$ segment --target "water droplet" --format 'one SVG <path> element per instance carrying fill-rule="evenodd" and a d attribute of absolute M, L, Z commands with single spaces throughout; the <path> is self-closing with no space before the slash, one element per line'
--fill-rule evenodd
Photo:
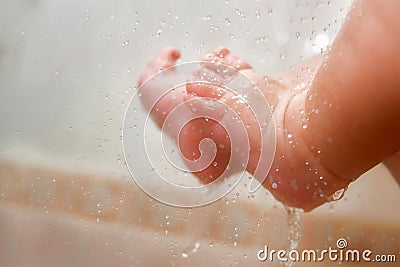
<path fill-rule="evenodd" d="M 330 39 L 328 35 L 324 33 L 323 33 L 316 35 L 313 45 L 313 49 L 316 54 L 320 53 L 327 49 L 328 46 L 330 42 Z"/>
<path fill-rule="evenodd" d="M 301 215 L 303 212 L 303 210 L 298 208 L 290 207 L 286 207 L 287 215 L 287 223 L 289 228 L 288 237 L 289 244 L 288 251 L 295 250 L 297 249 L 301 235 Z M 289 267 L 293 266 L 294 262 L 292 261 L 283 262 L 285 267 Z"/>
<path fill-rule="evenodd" d="M 272 183 L 271 187 L 274 189 L 278 188 L 278 187 L 277 183 Z"/>
<path fill-rule="evenodd" d="M 258 44 L 264 42 L 268 42 L 269 41 L 269 37 L 265 36 L 260 36 L 262 37 L 258 37 L 255 41 L 257 45 Z"/>
<path fill-rule="evenodd" d="M 291 144 L 293 143 L 293 138 L 292 140 L 293 136 L 290 132 L 289 134 L 287 134 L 288 139 L 288 143 Z"/>
<path fill-rule="evenodd" d="M 182 258 L 186 259 L 187 257 L 188 259 L 188 254 L 184 252 L 181 254 Z"/>
<path fill-rule="evenodd" d="M 343 198 L 345 192 L 345 188 L 344 188 L 337 190 L 331 197 L 331 201 L 336 201 L 341 199 L 342 198 Z"/>
<path fill-rule="evenodd" d="M 203 17 L 204 22 L 205 21 L 207 21 L 211 20 L 211 15 L 209 14 Z"/>

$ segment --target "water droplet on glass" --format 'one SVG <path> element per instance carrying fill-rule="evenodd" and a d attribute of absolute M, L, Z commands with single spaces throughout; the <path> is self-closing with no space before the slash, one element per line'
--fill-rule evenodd
<path fill-rule="evenodd" d="M 181 257 L 186 259 L 187 258 L 191 255 L 197 253 L 200 247 L 200 243 L 198 242 L 196 242 L 193 246 L 193 247 L 186 248 L 181 254 Z"/>
<path fill-rule="evenodd" d="M 290 132 L 289 134 L 287 134 L 288 139 L 288 143 L 291 144 L 293 143 L 293 138 L 292 140 L 293 136 Z"/>
<path fill-rule="evenodd" d="M 211 15 L 210 14 L 205 16 L 204 15 L 203 20 L 207 21 L 211 20 Z"/>
<path fill-rule="evenodd" d="M 321 33 L 316 36 L 313 44 L 313 48 L 314 52 L 318 54 L 322 52 L 324 50 L 326 50 L 330 42 L 330 39 L 328 35 L 324 33 Z"/>
<path fill-rule="evenodd" d="M 342 198 L 343 198 L 345 192 L 345 188 L 344 188 L 337 190 L 331 197 L 331 201 L 336 201 L 341 199 Z"/>

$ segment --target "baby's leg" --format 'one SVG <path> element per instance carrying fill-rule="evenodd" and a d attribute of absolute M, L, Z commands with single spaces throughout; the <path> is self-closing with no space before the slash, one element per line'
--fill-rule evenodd
<path fill-rule="evenodd" d="M 400 107 L 400 19 L 396 13 L 400 8 L 400 2 L 395 0 L 385 1 L 385 5 L 380 1 L 356 1 L 343 27 L 328 54 L 328 58 L 316 75 L 314 82 L 308 93 L 305 109 L 308 114 L 308 129 L 302 132 L 302 137 L 308 144 L 312 144 L 320 150 L 320 159 L 322 164 L 339 176 L 351 180 L 355 179 L 375 165 L 381 162 L 395 153 L 400 149 Z M 395 158 L 391 162 L 396 162 Z"/>
<path fill-rule="evenodd" d="M 400 6 L 400 1 L 391 0 L 382 5 L 381 1 L 371 1 L 359 0 L 354 5 L 340 33 L 329 51 L 327 60 L 323 63 L 310 87 L 304 92 L 294 92 L 294 96 L 286 105 L 286 111 L 276 110 L 274 114 L 278 124 L 277 151 L 273 167 L 280 165 L 278 177 L 273 177 L 273 168 L 266 181 L 266 187 L 270 189 L 269 179 L 280 182 L 282 190 L 271 190 L 275 197 L 290 205 L 311 209 L 320 203 L 337 189 L 344 187 L 377 164 L 384 161 L 394 175 L 399 174 L 400 126 L 400 72 L 400 20 L 396 13 Z M 281 124 L 285 138 L 279 135 L 279 122 Z M 283 124 L 278 118 L 283 112 L 284 118 Z M 281 103 L 285 104 L 286 99 L 282 99 Z M 284 143 L 290 144 L 287 148 Z"/>

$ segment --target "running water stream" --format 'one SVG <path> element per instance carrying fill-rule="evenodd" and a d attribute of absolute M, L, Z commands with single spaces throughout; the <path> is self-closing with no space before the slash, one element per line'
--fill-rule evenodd
<path fill-rule="evenodd" d="M 290 207 L 286 207 L 287 214 L 288 234 L 288 247 L 287 251 L 289 252 L 297 249 L 301 235 L 301 215 L 303 212 L 303 210 L 298 208 Z M 291 267 L 294 265 L 294 261 L 293 261 L 289 259 L 288 261 L 284 262 L 283 261 L 283 266 L 287 267 Z"/>

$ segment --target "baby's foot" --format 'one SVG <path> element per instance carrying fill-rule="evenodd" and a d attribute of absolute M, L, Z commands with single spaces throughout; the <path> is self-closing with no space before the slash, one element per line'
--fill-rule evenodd
<path fill-rule="evenodd" d="M 306 95 L 304 90 L 289 90 L 282 84 L 274 80 L 259 74 L 248 64 L 230 53 L 227 48 L 219 48 L 205 58 L 203 66 L 193 75 L 198 78 L 205 73 L 217 78 L 217 82 L 227 85 L 234 82 L 238 74 L 247 76 L 255 83 L 249 86 L 258 85 L 271 106 L 276 125 L 276 153 L 271 169 L 264 181 L 263 186 L 270 190 L 273 195 L 284 204 L 310 210 L 323 203 L 331 200 L 331 196 L 338 190 L 347 186 L 349 182 L 341 179 L 330 172 L 319 163 L 319 150 L 305 143 L 301 137 L 307 126 L 307 121 L 304 112 L 305 99 Z M 243 143 L 249 146 L 250 152 L 246 168 L 250 173 L 254 173 L 260 157 L 260 148 L 261 133 L 256 119 L 246 103 L 237 100 L 235 93 L 217 86 L 193 82 L 188 82 L 186 86 L 182 86 L 164 96 L 156 105 L 152 115 L 161 126 L 171 110 L 184 101 L 195 99 L 200 101 L 191 102 L 192 108 L 198 112 L 208 108 L 208 101 L 201 100 L 215 99 L 225 104 L 239 114 L 240 120 L 246 127 L 249 143 Z M 217 149 L 213 164 L 202 170 L 194 173 L 204 184 L 217 179 L 229 164 L 231 153 L 234 159 L 237 155 L 231 151 L 229 135 L 221 125 L 214 121 L 201 118 L 190 121 L 179 133 L 171 127 L 172 136 L 179 136 L 179 146 L 183 155 L 190 160 L 200 159 L 199 142 L 205 138 L 210 138 L 214 140 Z M 139 85 L 146 79 L 160 70 L 173 66 L 180 55 L 177 50 L 170 48 L 165 48 L 150 63 L 148 69 L 142 76 Z M 151 99 L 151 93 L 146 94 L 146 89 L 143 94 L 143 100 L 145 107 L 147 99 Z M 231 163 L 230 172 L 237 171 Z M 213 112 L 221 113 L 217 107 Z M 192 169 L 197 167 L 193 164 Z"/>
<path fill-rule="evenodd" d="M 223 174 L 229 161 L 231 153 L 229 146 L 229 138 L 224 128 L 214 121 L 203 118 L 192 119 L 192 116 L 182 112 L 179 116 L 179 120 L 187 122 L 181 130 L 179 123 L 172 123 L 163 128 L 176 140 L 178 140 L 178 145 L 187 165 L 200 180 L 205 184 L 209 183 L 215 180 Z M 180 104 L 188 100 L 190 96 L 187 91 L 185 85 L 172 90 L 167 93 L 157 101 L 154 96 L 153 88 L 141 88 L 142 98 L 142 102 L 146 109 L 152 108 L 151 115 L 161 128 L 165 121 L 173 110 Z M 150 61 L 146 70 L 139 79 L 139 87 L 143 85 L 147 80 L 162 70 L 166 70 L 171 73 L 164 73 L 164 75 L 173 75 L 177 70 L 173 67 L 180 56 L 179 52 L 173 48 L 164 48 Z M 211 142 L 206 142 L 199 146 L 202 140 L 207 138 L 212 139 L 215 144 L 216 154 L 211 153 L 214 147 Z M 205 165 L 205 162 L 211 162 L 211 164 Z"/>

